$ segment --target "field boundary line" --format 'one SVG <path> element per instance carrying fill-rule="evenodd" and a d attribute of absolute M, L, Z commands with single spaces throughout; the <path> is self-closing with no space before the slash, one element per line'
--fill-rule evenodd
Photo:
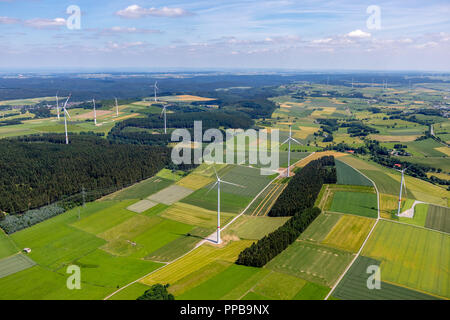
<path fill-rule="evenodd" d="M 338 285 L 359 256 L 360 256 L 363 249 L 380 220 L 380 195 L 377 187 L 373 180 L 372 180 L 357 169 L 349 165 L 351 167 L 365 177 L 370 181 L 371 181 L 375 188 L 377 196 L 377 210 L 378 216 L 375 222 L 366 238 L 362 244 L 359 250 L 356 254 L 353 259 L 338 279 L 324 299 L 324 300 L 328 300 L 328 299 L 335 290 Z"/>
<path fill-rule="evenodd" d="M 382 218 L 381 216 L 380 220 L 396 223 L 400 224 L 414 227 L 427 230 L 428 231 L 432 231 L 444 234 L 445 235 L 450 235 L 450 233 L 448 233 L 444 231 L 433 229 L 427 227 L 411 224 L 408 223 L 395 220 L 388 219 L 386 218 Z"/>
<path fill-rule="evenodd" d="M 193 248 L 184 254 L 177 258 L 173 260 L 143 276 L 131 282 L 115 291 L 104 298 L 103 300 L 107 300 L 111 297 L 119 292 L 135 283 L 136 283 L 152 274 L 169 265 L 177 261 L 190 253 L 195 250 L 207 241 L 208 236 L 207 238 L 202 240 Z M 277 179 L 281 176 L 281 173 L 272 180 L 259 192 L 242 212 L 225 225 L 222 229 L 223 231 L 227 227 L 246 212 L 252 203 L 259 197 L 262 192 L 266 189 Z M 304 158 L 299 160 L 295 164 L 300 161 L 314 154 L 316 152 L 313 152 Z"/>

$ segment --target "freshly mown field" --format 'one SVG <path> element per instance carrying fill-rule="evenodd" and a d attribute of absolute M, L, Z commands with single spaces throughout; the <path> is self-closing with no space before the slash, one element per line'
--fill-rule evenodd
<path fill-rule="evenodd" d="M 162 203 L 168 205 L 170 205 L 190 195 L 193 191 L 190 189 L 177 185 L 172 185 L 148 197 L 147 199 L 158 203 Z"/>
<path fill-rule="evenodd" d="M 3 278 L 15 273 L 16 273 L 29 268 L 35 265 L 36 263 L 32 260 L 26 256 L 22 254 L 17 254 L 6 258 L 1 259 L 0 262 L 0 278 Z"/>
<path fill-rule="evenodd" d="M 138 213 L 141 213 L 146 211 L 157 205 L 158 203 L 148 200 L 144 199 L 145 200 L 141 200 L 127 207 L 128 210 Z"/>
<path fill-rule="evenodd" d="M 0 259 L 4 258 L 13 254 L 19 251 L 16 247 L 13 241 L 0 229 Z"/>
<path fill-rule="evenodd" d="M 368 193 L 339 191 L 334 193 L 333 199 L 331 204 L 330 211 L 334 212 L 347 213 L 369 217 L 376 218 L 378 214 L 377 209 L 377 198 L 376 194 Z"/>
<path fill-rule="evenodd" d="M 144 199 L 149 196 L 169 186 L 173 181 L 166 179 L 158 177 L 152 177 L 134 185 L 116 192 L 110 195 L 104 197 L 103 199 L 108 200 L 115 200 L 138 199 Z"/>
<path fill-rule="evenodd" d="M 428 209 L 428 213 L 426 216 L 425 227 L 433 229 L 450 233 L 450 208 L 448 208 L 437 206 L 429 205 Z"/>
<path fill-rule="evenodd" d="M 372 184 L 369 180 L 354 169 L 347 164 L 338 160 L 335 161 L 337 177 L 337 182 L 338 184 L 349 185 L 353 185 L 372 186 Z"/>
<path fill-rule="evenodd" d="M 367 274 L 367 268 L 372 265 L 376 266 L 380 266 L 380 261 L 363 256 L 359 256 L 352 266 L 341 281 L 332 294 L 333 297 L 345 300 L 433 300 L 438 298 L 408 288 L 388 283 L 383 281 L 384 270 L 380 268 L 381 280 L 380 289 L 368 289 L 367 284 L 368 277 L 372 274 Z"/>
<path fill-rule="evenodd" d="M 445 234 L 417 227 L 386 221 L 380 221 L 363 250 L 362 254 L 381 261 L 382 277 L 384 281 L 395 283 L 442 297 L 450 298 L 450 282 L 448 268 L 448 261 L 450 261 L 450 236 Z"/>
<path fill-rule="evenodd" d="M 370 231 L 375 221 L 372 219 L 349 215 L 343 215 L 328 234 L 322 242 L 323 244 L 356 253 L 359 249 Z"/>
<path fill-rule="evenodd" d="M 324 286 L 332 286 L 348 264 L 352 258 L 352 254 L 348 252 L 309 243 L 302 241 L 296 241 L 285 250 L 266 265 L 267 268 L 278 272 L 290 274 Z"/>

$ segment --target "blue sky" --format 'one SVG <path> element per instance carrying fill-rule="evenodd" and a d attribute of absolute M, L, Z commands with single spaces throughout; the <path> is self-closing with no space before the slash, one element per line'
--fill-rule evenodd
<path fill-rule="evenodd" d="M 217 69 L 221 68 L 306 69 L 425 70 L 450 71 L 450 4 L 449 0 L 367 1 L 296 1 L 292 0 L 254 1 L 246 0 L 208 1 L 204 0 L 196 1 L 86 0 L 82 1 L 48 0 L 0 0 L 0 69 L 59 69 L 63 68 L 110 69 L 134 68 L 144 71 L 171 68 L 198 68 Z M 81 10 L 81 28 L 76 30 L 67 29 L 67 8 L 71 5 L 77 5 Z M 366 8 L 376 5 L 380 10 L 380 29 L 366 23 L 371 15 Z"/>

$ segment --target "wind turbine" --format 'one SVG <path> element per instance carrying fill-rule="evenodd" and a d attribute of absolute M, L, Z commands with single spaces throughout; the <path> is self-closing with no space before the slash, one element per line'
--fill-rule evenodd
<path fill-rule="evenodd" d="M 221 183 L 223 183 L 243 188 L 245 188 L 244 186 L 225 181 L 221 179 L 220 179 L 214 166 L 213 167 L 217 179 L 216 181 L 207 192 L 211 191 L 217 184 L 218 189 L 217 212 L 217 244 L 220 244 L 220 196 L 220 187 Z"/>
<path fill-rule="evenodd" d="M 68 136 L 67 125 L 67 118 L 68 116 L 70 120 L 70 115 L 66 109 L 66 106 L 71 96 L 71 94 L 70 93 L 66 101 L 63 106 L 64 118 L 65 128 L 65 132 L 66 144 L 69 144 Z"/>
<path fill-rule="evenodd" d="M 167 130 L 166 125 L 167 127 L 166 111 L 167 105 L 164 105 L 162 110 L 161 115 L 164 114 L 164 133 L 167 134 Z"/>
<path fill-rule="evenodd" d="M 404 177 L 404 172 L 405 172 L 407 168 L 405 167 L 404 169 L 400 170 L 394 169 L 396 170 L 400 172 L 401 172 L 401 179 L 400 188 L 398 204 L 398 211 L 397 215 L 400 215 L 401 206 L 402 194 L 403 186 L 405 189 L 405 194 L 406 192 L 406 185 Z M 400 167 L 401 166 L 396 164 L 396 166 Z"/>
<path fill-rule="evenodd" d="M 157 85 L 157 81 L 155 81 L 154 88 L 154 101 L 157 102 L 157 90 L 159 89 Z"/>
<path fill-rule="evenodd" d="M 289 137 L 280 145 L 286 144 L 284 143 L 288 142 L 288 147 L 289 145 L 288 152 L 288 160 L 287 177 L 291 176 L 290 175 L 290 157 L 291 141 L 297 142 L 296 143 L 301 145 L 301 143 L 292 137 L 291 126 L 289 126 Z"/>
<path fill-rule="evenodd" d="M 116 112 L 116 113 L 117 118 L 119 114 L 119 110 L 117 98 L 115 98 Z"/>
<path fill-rule="evenodd" d="M 94 119 L 94 124 L 97 125 L 96 110 L 95 99 L 91 100 L 93 101 L 93 105 Z"/>
<path fill-rule="evenodd" d="M 60 120 L 60 115 L 59 104 L 58 95 L 58 91 L 56 94 L 56 103 L 57 115 L 57 119 Z"/>

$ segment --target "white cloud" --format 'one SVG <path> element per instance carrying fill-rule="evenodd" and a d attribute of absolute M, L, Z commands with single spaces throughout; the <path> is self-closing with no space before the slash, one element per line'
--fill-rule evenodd
<path fill-rule="evenodd" d="M 36 19 L 27 20 L 25 21 L 25 25 L 30 27 L 39 29 L 50 28 L 58 28 L 66 25 L 66 20 L 63 18 L 46 19 L 42 18 L 34 18 Z"/>
<path fill-rule="evenodd" d="M 164 7 L 159 9 L 154 7 L 150 8 L 143 8 L 138 5 L 134 4 L 129 6 L 123 10 L 119 10 L 116 14 L 124 18 L 134 19 L 141 18 L 146 16 L 167 17 L 180 17 L 190 15 L 192 14 L 181 8 L 172 8 Z"/>
<path fill-rule="evenodd" d="M 370 38 L 371 36 L 371 34 L 363 31 L 359 29 L 357 30 L 355 30 L 348 33 L 347 36 L 353 38 Z"/>
<path fill-rule="evenodd" d="M 20 22 L 20 20 L 18 19 L 4 16 L 0 16 L 0 24 L 14 24 Z"/>
<path fill-rule="evenodd" d="M 161 31 L 160 30 L 152 29 L 143 29 L 132 27 L 126 27 L 114 26 L 114 27 L 102 29 L 100 32 L 102 34 L 144 34 L 161 33 Z"/>

